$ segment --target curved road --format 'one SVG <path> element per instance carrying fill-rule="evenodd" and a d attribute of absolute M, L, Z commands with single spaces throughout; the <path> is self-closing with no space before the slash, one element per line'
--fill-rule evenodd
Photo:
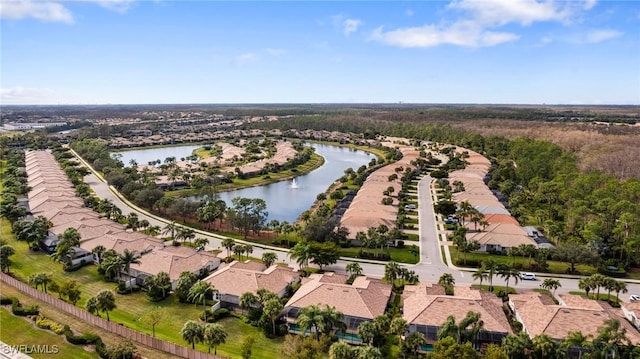
<path fill-rule="evenodd" d="M 418 195 L 419 235 L 420 259 L 416 265 L 402 265 L 416 272 L 422 281 L 437 282 L 442 273 L 451 273 L 454 277 L 457 284 L 470 284 L 475 283 L 471 276 L 475 269 L 460 269 L 451 264 L 447 265 L 443 260 L 442 255 L 443 250 L 447 259 L 447 263 L 452 263 L 449 255 L 448 246 L 440 240 L 440 233 L 438 229 L 439 217 L 434 213 L 433 202 L 437 199 L 431 176 L 427 175 L 418 182 Z M 151 214 L 123 198 L 101 178 L 95 173 L 91 167 L 72 151 L 76 157 L 93 172 L 85 177 L 85 181 L 95 192 L 96 196 L 102 199 L 107 199 L 119 207 L 124 215 L 133 212 L 137 213 L 140 219 L 147 219 L 151 225 L 157 225 L 163 228 L 169 221 Z M 384 262 L 369 261 L 343 257 L 336 264 L 326 267 L 326 269 L 344 273 L 346 265 L 351 262 L 360 262 L 364 274 L 382 278 L 384 274 Z M 292 267 L 297 268 L 297 264 L 288 257 L 288 252 L 282 248 L 263 245 L 233 239 L 237 242 L 251 244 L 254 249 L 252 256 L 260 257 L 264 251 L 276 252 L 279 262 L 287 263 Z M 556 293 L 566 293 L 579 290 L 578 281 L 575 277 L 556 275 L 552 276 L 561 282 L 562 287 L 558 289 Z M 226 237 L 202 231 L 196 230 L 199 236 L 207 238 L 210 242 L 206 249 L 211 250 L 217 249 L 225 251 L 220 242 Z M 515 286 L 519 288 L 535 289 L 539 287 L 542 281 L 524 281 L 520 280 Z M 628 287 L 629 293 L 640 294 L 640 281 L 634 280 L 626 280 Z M 498 277 L 494 277 L 494 285 L 505 285 L 504 281 Z M 552 277 L 548 274 L 537 274 L 538 277 Z M 621 299 L 627 300 L 628 295 L 620 295 Z M 515 287 L 512 279 L 509 286 Z"/>

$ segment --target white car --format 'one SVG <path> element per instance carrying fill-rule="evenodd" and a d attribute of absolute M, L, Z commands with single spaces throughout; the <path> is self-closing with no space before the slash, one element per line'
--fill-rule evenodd
<path fill-rule="evenodd" d="M 531 273 L 521 273 L 520 275 L 520 279 L 523 280 L 536 280 L 536 278 L 535 274 Z"/>
<path fill-rule="evenodd" d="M 629 301 L 632 302 L 640 302 L 640 295 L 632 295 L 629 297 Z"/>

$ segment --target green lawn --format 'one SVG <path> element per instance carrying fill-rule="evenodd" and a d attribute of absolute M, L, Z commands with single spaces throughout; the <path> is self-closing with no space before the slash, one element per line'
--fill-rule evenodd
<path fill-rule="evenodd" d="M 46 345 L 49 351 L 53 351 L 55 347 L 59 351 L 55 355 L 43 353 L 44 354 L 27 353 L 34 358 L 48 358 L 52 357 L 82 359 L 99 358 L 96 352 L 85 351 L 82 346 L 78 346 L 67 343 L 64 336 L 56 334 L 50 331 L 38 328 L 33 325 L 31 321 L 28 321 L 23 318 L 14 316 L 6 309 L 0 307 L 0 320 L 2 324 L 0 327 L 0 340 L 10 345 L 26 345 L 30 347 L 34 345 Z"/>
<path fill-rule="evenodd" d="M 402 263 L 414 264 L 418 262 L 418 256 L 409 251 L 408 247 L 400 249 L 401 248 L 388 248 L 391 256 L 391 260 Z M 351 247 L 347 248 L 340 248 L 340 255 L 346 257 L 350 257 L 357 258 L 360 251 L 360 247 Z M 381 251 L 379 250 L 368 249 L 367 251 L 370 252 L 372 251 L 378 253 Z M 375 257 L 370 259 L 375 260 Z"/>
<path fill-rule="evenodd" d="M 527 270 L 531 269 L 529 266 L 529 259 L 518 256 L 514 258 L 504 255 L 494 255 L 486 253 L 467 253 L 466 258 L 468 262 L 466 266 L 475 267 L 469 262 L 476 261 L 481 262 L 492 258 L 497 263 L 510 265 L 514 262 L 516 266 L 520 266 L 521 270 Z M 549 273 L 562 274 L 566 274 L 569 267 L 569 265 L 563 262 L 550 260 L 546 262 L 549 264 Z M 596 273 L 596 268 L 589 265 L 580 264 L 575 266 L 580 275 L 590 275 Z M 465 266 L 465 264 L 457 264 L 458 255 L 462 256 L 458 251 L 456 246 L 450 246 L 449 248 L 451 255 L 452 261 L 458 265 Z M 535 263 L 532 259 L 531 264 Z"/>
<path fill-rule="evenodd" d="M 489 287 L 489 285 L 484 285 L 486 284 L 480 285 L 476 284 L 472 284 L 470 288 L 480 289 L 486 292 L 490 292 Z M 493 293 L 497 294 L 501 291 L 505 292 L 507 288 L 506 286 L 502 286 L 494 285 L 493 288 L 494 288 Z M 508 293 L 511 294 L 517 294 L 517 292 L 515 288 L 511 285 L 510 284 Z"/>
<path fill-rule="evenodd" d="M 47 272 L 55 281 L 76 280 L 82 293 L 78 306 L 83 307 L 86 300 L 103 289 L 115 290 L 115 283 L 108 283 L 103 280 L 96 267 L 92 265 L 86 266 L 74 272 L 64 272 L 61 265 L 51 260 L 49 256 L 42 252 L 31 252 L 27 247 L 26 243 L 17 241 L 11 233 L 8 222 L 2 218 L 0 222 L 2 238 L 15 248 L 16 254 L 10 258 L 14 263 L 11 267 L 11 271 L 17 278 L 26 282 L 32 273 Z M 150 302 L 142 292 L 125 295 L 115 294 L 117 308 L 110 315 L 110 319 L 138 331 L 151 334 L 151 328 L 139 321 L 144 312 L 156 306 L 166 308 L 166 317 L 155 329 L 157 337 L 172 342 L 187 346 L 179 334 L 181 328 L 187 320 L 197 319 L 201 313 L 202 306 L 179 303 L 173 295 L 161 302 Z M 258 352 L 271 353 L 277 353 L 281 340 L 267 340 L 259 330 L 235 318 L 225 320 L 225 328 L 229 334 L 229 343 L 221 346 L 219 350 L 224 351 L 230 356 L 239 356 L 240 352 L 239 345 L 241 338 L 236 340 L 231 333 L 237 333 L 241 331 L 250 333 L 255 329 L 256 337 L 255 358 L 269 358 L 274 356 L 260 356 Z"/>

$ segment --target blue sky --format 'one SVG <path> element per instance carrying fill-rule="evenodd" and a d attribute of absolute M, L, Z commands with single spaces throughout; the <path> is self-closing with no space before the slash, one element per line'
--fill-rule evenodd
<path fill-rule="evenodd" d="M 67 1 L 41 0 L 0 0 L 1 27 L 0 64 L 0 99 L 2 104 L 262 103 L 482 103 L 509 104 L 640 104 L 640 1 L 473 0 L 437 1 L 282 1 L 169 1 L 89 0 Z"/>

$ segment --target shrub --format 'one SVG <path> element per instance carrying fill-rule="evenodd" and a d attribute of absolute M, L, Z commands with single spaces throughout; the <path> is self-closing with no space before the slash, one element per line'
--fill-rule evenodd
<path fill-rule="evenodd" d="M 39 315 L 35 317 L 36 326 L 40 327 L 38 328 L 46 329 L 50 330 L 59 335 L 64 333 L 64 329 L 63 325 L 60 324 L 41 315 Z"/>
<path fill-rule="evenodd" d="M 402 240 L 398 240 L 396 243 L 396 247 L 401 249 L 405 247 L 405 242 Z"/>
<path fill-rule="evenodd" d="M 37 315 L 39 314 L 39 310 L 37 305 L 34 305 L 24 308 L 17 298 L 13 298 L 12 305 L 12 312 L 14 315 L 21 316 L 26 316 Z"/>
<path fill-rule="evenodd" d="M 13 297 L 10 297 L 0 296 L 0 305 L 8 305 L 13 304 L 14 300 L 17 301 L 17 298 Z"/>
<path fill-rule="evenodd" d="M 64 325 L 63 332 L 67 341 L 72 344 L 79 345 L 96 344 L 96 351 L 98 348 L 98 342 L 102 342 L 100 337 L 98 335 L 91 333 L 84 333 L 81 335 L 75 336 L 68 325 Z"/>

